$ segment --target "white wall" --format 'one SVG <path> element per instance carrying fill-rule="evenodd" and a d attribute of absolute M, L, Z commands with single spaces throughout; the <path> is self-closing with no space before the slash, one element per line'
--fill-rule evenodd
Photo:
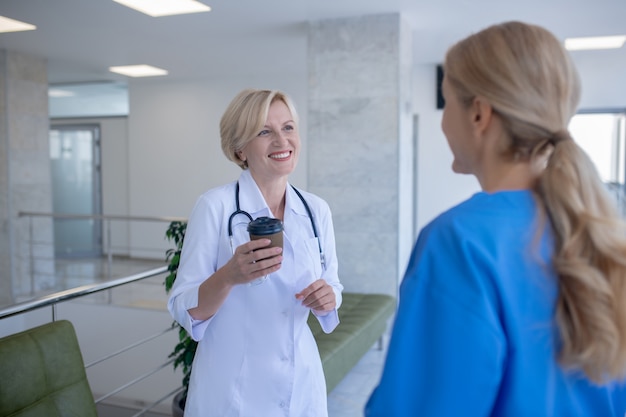
<path fill-rule="evenodd" d="M 582 83 L 582 93 L 580 109 L 589 109 L 626 108 L 626 50 L 622 49 L 621 54 L 609 53 L 602 53 L 605 51 L 585 51 L 573 52 L 572 55 L 579 71 Z"/>
<path fill-rule="evenodd" d="M 414 68 L 414 111 L 418 115 L 417 184 L 417 227 L 420 229 L 444 210 L 465 199 L 480 189 L 478 183 L 473 176 L 454 174 L 451 169 L 452 155 L 440 127 L 441 118 L 443 111 L 436 109 L 436 64 L 425 64 Z"/>

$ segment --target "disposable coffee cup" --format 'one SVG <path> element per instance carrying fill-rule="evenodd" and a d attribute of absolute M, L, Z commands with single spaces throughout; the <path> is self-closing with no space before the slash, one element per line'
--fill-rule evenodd
<path fill-rule="evenodd" d="M 265 217 L 259 217 L 248 224 L 248 228 L 247 229 L 250 235 L 250 240 L 263 239 L 263 238 L 270 239 L 272 243 L 267 247 L 278 247 L 283 248 L 283 225 L 280 219 Z"/>
<path fill-rule="evenodd" d="M 283 224 L 279 219 L 266 217 L 259 217 L 249 223 L 247 229 L 250 236 L 250 240 L 253 240 L 266 238 L 271 240 L 269 247 L 283 247 Z M 269 275 L 267 275 L 250 282 L 249 285 L 257 285 L 265 281 Z"/>

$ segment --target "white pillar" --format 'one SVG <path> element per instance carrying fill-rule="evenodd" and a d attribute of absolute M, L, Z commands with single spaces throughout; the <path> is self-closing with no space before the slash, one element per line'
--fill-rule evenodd
<path fill-rule="evenodd" d="M 50 212 L 52 207 L 48 137 L 49 133 L 47 67 L 45 59 L 30 56 L 12 51 L 0 50 L 0 306 L 14 302 L 13 294 L 29 287 L 28 278 L 18 276 L 29 266 L 22 245 L 28 238 L 28 223 L 22 219 L 18 220 L 17 216 L 20 211 L 41 211 Z M 52 270 L 52 247 L 34 249 L 40 258 L 47 257 L 45 261 L 39 261 L 38 270 L 45 275 Z M 48 219 L 38 219 L 35 224 L 39 239 L 44 239 L 52 243 L 52 222 Z M 42 282 L 51 279 L 43 276 Z"/>
<path fill-rule="evenodd" d="M 310 23 L 308 60 L 309 76 L 308 129 L 308 189 L 328 201 L 333 213 L 341 280 L 347 291 L 395 294 L 412 244 L 413 217 L 413 152 L 411 94 L 411 32 L 399 14 L 385 14 L 314 22 Z"/>

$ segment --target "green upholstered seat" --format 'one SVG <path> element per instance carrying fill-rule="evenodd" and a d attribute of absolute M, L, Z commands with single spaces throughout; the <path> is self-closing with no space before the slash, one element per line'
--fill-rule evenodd
<path fill-rule="evenodd" d="M 343 302 L 338 312 L 340 323 L 336 329 L 330 334 L 324 334 L 316 318 L 311 314 L 308 319 L 308 323 L 316 340 L 322 361 L 326 379 L 327 391 L 331 391 L 385 332 L 388 318 L 395 313 L 396 299 L 388 295 L 352 293 L 343 293 Z"/>
<path fill-rule="evenodd" d="M 0 416 L 23 417 L 97 417 L 96 406 L 86 375 L 82 356 L 73 326 L 69 321 L 64 320 L 50 323 L 0 339 Z"/>

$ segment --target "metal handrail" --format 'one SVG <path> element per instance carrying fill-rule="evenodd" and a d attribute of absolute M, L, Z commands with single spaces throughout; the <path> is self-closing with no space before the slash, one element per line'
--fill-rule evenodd
<path fill-rule="evenodd" d="M 4 309 L 0 310 L 0 319 L 20 314 L 47 306 L 53 306 L 60 302 L 76 298 L 116 287 L 158 275 L 167 271 L 169 267 L 165 266 L 128 276 L 100 283 L 85 285 L 41 297 L 34 300 L 19 303 Z"/>
<path fill-rule="evenodd" d="M 88 219 L 111 220 L 122 220 L 145 221 L 167 222 L 176 221 L 185 221 L 188 219 L 183 217 L 157 216 L 133 216 L 117 215 L 95 214 L 82 214 L 60 213 L 36 212 L 22 211 L 18 213 L 18 217 L 46 217 L 55 218 L 78 219 Z"/>

